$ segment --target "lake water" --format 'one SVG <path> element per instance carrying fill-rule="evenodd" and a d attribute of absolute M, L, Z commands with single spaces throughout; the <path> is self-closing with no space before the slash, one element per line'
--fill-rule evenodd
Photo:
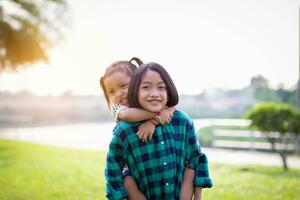
<path fill-rule="evenodd" d="M 101 122 L 99 123 L 91 123 L 73 124 L 52 126 L 32 127 L 26 127 L 0 128 L 0 138 L 17 140 L 28 141 L 36 143 L 45 144 L 64 147 L 75 148 L 90 150 L 103 150 L 107 149 L 112 136 L 112 131 L 115 125 L 115 122 Z M 249 124 L 249 121 L 240 119 L 195 119 L 194 122 L 196 129 L 215 124 L 222 125 L 239 125 L 244 126 Z"/>

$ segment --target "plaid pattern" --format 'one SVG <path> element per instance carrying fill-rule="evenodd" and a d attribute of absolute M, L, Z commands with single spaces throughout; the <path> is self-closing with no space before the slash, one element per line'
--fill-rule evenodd
<path fill-rule="evenodd" d="M 169 124 L 162 126 L 160 125 L 156 126 L 155 133 L 151 142 L 144 143 L 137 137 L 136 133 L 141 122 L 129 123 L 121 120 L 114 130 L 114 135 L 110 145 L 107 157 L 105 173 L 107 183 L 106 187 L 108 199 L 119 199 L 126 198 L 128 194 L 124 188 L 123 183 L 122 174 L 123 166 L 127 164 L 133 177 L 140 189 L 148 199 L 157 199 L 161 200 L 168 199 L 179 199 L 180 191 L 185 165 L 187 164 L 195 170 L 195 174 L 194 185 L 200 187 L 212 187 L 212 182 L 209 177 L 208 168 L 208 163 L 205 154 L 201 152 L 195 132 L 194 126 L 192 120 L 185 114 L 179 111 L 175 111 L 172 120 Z"/>
<path fill-rule="evenodd" d="M 114 104 L 112 107 L 113 118 L 117 121 L 119 120 L 119 113 L 123 110 L 127 108 L 127 107 L 126 105 L 118 104 Z"/>

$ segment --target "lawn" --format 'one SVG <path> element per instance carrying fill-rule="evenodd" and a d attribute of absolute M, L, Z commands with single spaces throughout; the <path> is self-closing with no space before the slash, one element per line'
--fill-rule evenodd
<path fill-rule="evenodd" d="M 22 142 L 16 142 L 0 140 L 0 199 L 3 200 L 58 200 L 81 200 L 104 199 L 105 184 L 104 171 L 105 152 L 88 151 L 74 150 L 34 144 Z"/>
<path fill-rule="evenodd" d="M 86 151 L 53 147 L 22 142 L 0 140 L 0 199 L 3 200 L 64 200 L 98 200 L 105 199 L 105 182 L 104 173 L 105 151 Z M 211 189 L 204 189 L 203 196 L 203 200 L 265 200 L 300 200 L 300 169 L 295 169 L 285 172 L 279 167 L 250 166 L 238 165 L 228 165 L 216 163 L 210 163 L 210 170 L 215 186 Z"/>

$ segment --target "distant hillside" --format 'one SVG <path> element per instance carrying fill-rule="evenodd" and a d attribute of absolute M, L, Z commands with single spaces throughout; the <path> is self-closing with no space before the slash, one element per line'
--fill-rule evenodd
<path fill-rule="evenodd" d="M 101 121 L 110 119 L 110 115 L 103 98 L 99 96 L 77 96 L 67 93 L 59 97 L 47 96 L 40 97 L 31 94 L 25 91 L 17 94 L 5 93 L 0 93 L 0 125 L 4 126 L 5 125 L 15 124 L 24 125 L 45 124 L 68 123 L 91 121 Z"/>
<path fill-rule="evenodd" d="M 21 124 L 19 125 L 34 124 L 69 123 L 70 122 L 97 121 L 112 120 L 105 101 L 102 96 L 76 96 L 67 93 L 59 97 L 47 96 L 41 97 L 33 95 L 26 91 L 15 94 L 4 92 L 0 93 L 0 125 Z M 250 107 L 255 103 L 250 90 L 242 91 L 223 91 L 220 90 L 216 91 L 208 91 L 198 95 L 184 95 L 180 96 L 180 102 L 178 108 L 186 112 L 193 118 L 226 118 L 239 117 Z"/>
<path fill-rule="evenodd" d="M 0 92 L 0 126 L 25 125 L 35 125 L 65 123 L 90 122 L 104 121 L 112 119 L 103 96 L 78 96 L 74 95 L 70 92 L 66 92 L 62 95 L 58 97 L 50 96 L 39 97 L 34 95 L 27 91 L 17 92 L 19 93 Z M 258 102 L 263 101 L 272 101 L 293 104 L 295 99 L 295 89 L 291 90 L 287 90 L 282 88 L 276 89 L 269 88 L 267 80 L 260 76 L 252 78 L 250 85 L 246 88 L 235 90 L 207 90 L 198 95 L 181 95 L 179 99 L 179 104 L 177 108 L 184 111 L 193 118 L 241 118 L 248 109 Z"/>
<path fill-rule="evenodd" d="M 252 88 L 246 88 L 241 90 L 217 90 L 205 91 L 198 95 L 192 96 L 194 95 L 184 95 L 180 96 L 180 101 L 178 107 L 186 112 L 193 118 L 240 118 L 244 114 L 246 110 L 253 106 L 256 102 Z"/>

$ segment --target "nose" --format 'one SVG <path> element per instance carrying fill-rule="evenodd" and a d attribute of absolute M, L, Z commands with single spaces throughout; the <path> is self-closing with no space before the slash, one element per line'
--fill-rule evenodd
<path fill-rule="evenodd" d="M 119 98 L 123 97 L 125 93 L 125 91 L 124 90 L 120 90 L 116 93 L 116 97 Z"/>
<path fill-rule="evenodd" d="M 155 88 L 154 87 L 151 91 L 150 96 L 153 97 L 158 97 L 159 95 L 158 90 Z"/>

